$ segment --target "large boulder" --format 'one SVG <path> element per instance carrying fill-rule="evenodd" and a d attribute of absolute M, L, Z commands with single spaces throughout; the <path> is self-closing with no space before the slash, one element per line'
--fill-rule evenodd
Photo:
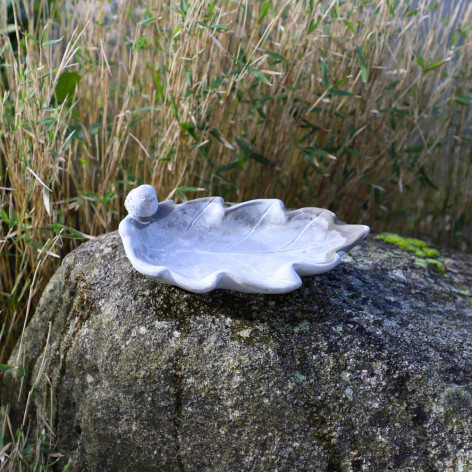
<path fill-rule="evenodd" d="M 305 278 L 301 289 L 282 295 L 257 295 L 218 291 L 197 295 L 157 282 L 136 272 L 127 260 L 118 233 L 111 233 L 85 244 L 67 256 L 46 289 L 21 346 L 13 354 L 11 363 L 20 358 L 26 373 L 22 385 L 23 400 L 41 370 L 42 376 L 33 393 L 34 406 L 58 435 L 58 449 L 71 463 L 70 471 L 164 471 L 412 471 L 433 472 L 468 470 L 472 465 L 472 310 L 470 300 L 472 257 L 464 256 L 443 257 L 446 275 L 431 265 L 420 267 L 414 255 L 370 238 L 344 258 L 344 262 L 327 274 Z M 3 403 L 19 394 L 18 371 L 10 371 L 4 380 Z"/>

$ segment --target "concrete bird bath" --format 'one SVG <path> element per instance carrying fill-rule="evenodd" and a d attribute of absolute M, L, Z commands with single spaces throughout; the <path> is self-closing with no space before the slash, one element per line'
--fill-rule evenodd
<path fill-rule="evenodd" d="M 340 224 L 332 212 L 317 208 L 305 208 L 288 212 L 280 200 L 272 199 L 253 200 L 225 208 L 222 197 L 202 198 L 179 204 L 169 200 L 159 203 L 153 186 L 143 185 L 129 192 L 125 202 L 129 215 L 119 224 L 119 231 L 127 256 L 135 269 L 164 283 L 173 284 L 195 293 L 203 293 L 219 288 L 251 293 L 284 293 L 298 288 L 302 283 L 300 276 L 318 274 L 334 268 L 341 260 L 342 255 L 362 240 L 369 232 L 369 226 Z"/>

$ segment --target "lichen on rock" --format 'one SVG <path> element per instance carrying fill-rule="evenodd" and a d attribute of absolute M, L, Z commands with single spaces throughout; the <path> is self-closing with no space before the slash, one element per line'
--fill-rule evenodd
<path fill-rule="evenodd" d="M 44 375 L 35 390 L 34 405 L 51 424 L 59 440 L 58 449 L 71 464 L 69 471 L 307 471 L 456 471 L 472 467 L 472 314 L 471 297 L 463 295 L 471 287 L 472 257 L 443 256 L 445 276 L 416 266 L 414 253 L 391 249 L 383 242 L 371 238 L 343 258 L 345 262 L 326 274 L 305 278 L 301 289 L 282 295 L 256 295 L 219 291 L 199 295 L 159 283 L 136 272 L 127 260 L 117 233 L 111 233 L 81 246 L 68 256 L 48 285 L 22 344 L 23 353 L 14 352 L 11 360 L 24 359 L 24 394 L 35 380 L 51 326 L 45 369 L 52 391 Z M 13 370 L 6 373 L 2 395 L 4 404 L 20 391 Z"/>

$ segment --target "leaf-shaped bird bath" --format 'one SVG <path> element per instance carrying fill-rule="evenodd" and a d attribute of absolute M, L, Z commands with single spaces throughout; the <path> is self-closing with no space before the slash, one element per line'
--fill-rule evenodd
<path fill-rule="evenodd" d="M 337 224 L 335 215 L 327 210 L 316 208 L 306 208 L 288 212 L 280 200 L 270 199 L 253 200 L 226 208 L 221 197 L 201 198 L 178 205 L 169 200 L 158 204 L 153 187 L 146 185 L 131 191 L 125 203 L 130 214 L 120 223 L 119 230 L 127 256 L 136 270 L 162 282 L 176 285 L 193 292 L 202 293 L 221 288 L 252 293 L 284 293 L 298 288 L 302 282 L 299 276 L 322 273 L 335 267 L 340 261 L 341 255 L 358 243 L 369 233 L 369 226 Z"/>

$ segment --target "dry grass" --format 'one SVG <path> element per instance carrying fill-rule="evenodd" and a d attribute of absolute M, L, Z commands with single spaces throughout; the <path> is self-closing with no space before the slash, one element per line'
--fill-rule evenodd
<path fill-rule="evenodd" d="M 264 197 L 281 197 L 289 207 L 320 206 L 334 210 L 342 220 L 367 223 L 377 230 L 399 231 L 470 251 L 472 191 L 472 6 L 463 1 L 453 12 L 449 23 L 422 0 L 416 12 L 405 2 L 310 1 L 223 1 L 183 0 L 179 2 L 82 0 L 63 2 L 32 0 L 15 0 L 7 12 L 9 2 L 0 4 L 0 30 L 13 32 L 0 37 L 1 66 L 0 98 L 0 236 L 1 362 L 5 362 L 34 307 L 42 289 L 63 256 L 84 238 L 116 229 L 123 214 L 123 200 L 129 190 L 141 182 L 151 183 L 158 188 L 160 198 L 184 199 L 219 193 L 231 202 Z"/>
<path fill-rule="evenodd" d="M 0 471 L 41 471 L 49 469 L 58 462 L 63 456 L 56 451 L 57 438 L 49 422 L 52 417 L 53 405 L 53 395 L 50 396 L 50 404 L 45 412 L 40 408 L 33 409 L 33 397 L 35 393 L 35 386 L 45 374 L 44 368 L 51 327 L 49 323 L 49 331 L 39 370 L 33 385 L 26 395 L 26 404 L 23 411 L 15 411 L 17 417 L 20 413 L 22 417 L 14 427 L 10 420 L 10 404 L 2 406 L 0 426 Z M 23 382 L 25 370 L 16 368 L 16 380 L 20 386 L 18 395 L 20 398 L 25 387 Z M 63 472 L 67 471 L 69 467 L 69 462 L 62 466 Z M 17 406 L 17 398 L 12 398 L 10 402 Z M 24 353 L 24 347 L 20 348 L 18 352 Z M 17 358 L 16 365 L 21 364 Z M 34 415 L 34 421 L 31 420 Z"/>

